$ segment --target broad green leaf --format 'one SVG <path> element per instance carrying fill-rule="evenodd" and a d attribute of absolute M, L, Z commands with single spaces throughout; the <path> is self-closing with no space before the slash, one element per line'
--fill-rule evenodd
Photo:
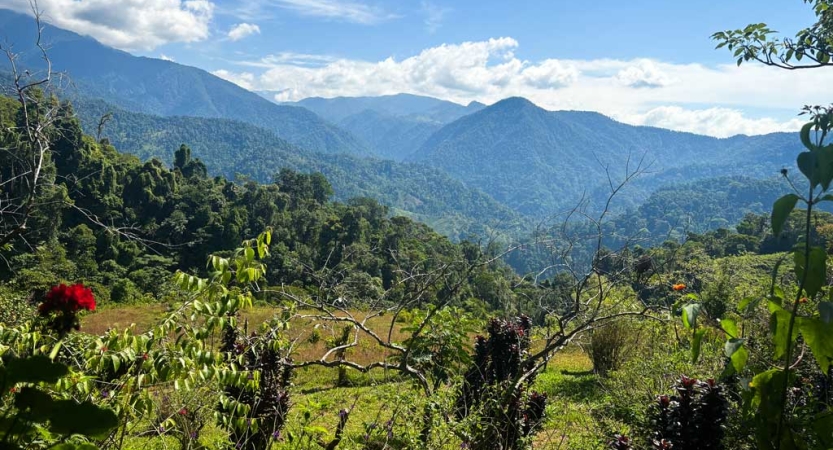
<path fill-rule="evenodd" d="M 805 341 L 810 348 L 823 373 L 827 373 L 833 360 L 833 327 L 820 319 L 805 317 L 799 317 L 797 320 L 797 325 Z"/>
<path fill-rule="evenodd" d="M 28 387 L 22 389 L 14 398 L 15 406 L 22 411 L 26 411 L 27 415 L 33 420 L 37 422 L 44 422 L 49 420 L 53 405 L 53 399 L 46 393 L 35 388 Z"/>
<path fill-rule="evenodd" d="M 698 303 L 692 303 L 687 305 L 682 308 L 682 318 L 684 326 L 689 329 L 695 329 L 697 324 L 696 322 L 700 312 L 702 305 Z"/>
<path fill-rule="evenodd" d="M 818 147 L 812 142 L 811 133 L 814 127 L 814 122 L 810 122 L 805 124 L 802 128 L 800 132 L 800 138 L 803 145 L 809 150 L 814 150 Z"/>
<path fill-rule="evenodd" d="M 833 448 L 833 412 L 829 411 L 828 412 L 822 413 L 817 416 L 813 422 L 813 427 L 816 432 L 821 443 L 823 444 L 824 448 Z"/>
<path fill-rule="evenodd" d="M 696 331 L 693 336 L 692 341 L 692 363 L 696 363 L 698 361 L 701 350 L 702 340 L 706 331 L 705 327 L 701 329 Z"/>
<path fill-rule="evenodd" d="M 732 338 L 740 338 L 736 322 L 731 319 L 720 319 L 720 326 L 723 330 L 726 333 Z"/>
<path fill-rule="evenodd" d="M 19 358 L 13 358 L 6 363 L 7 377 L 5 384 L 6 390 L 18 382 L 37 383 L 35 382 L 55 383 L 69 372 L 66 365 L 54 362 L 45 356 L 39 355 L 21 359 Z"/>
<path fill-rule="evenodd" d="M 783 226 L 799 199 L 798 195 L 792 194 L 787 194 L 779 199 L 774 203 L 771 218 L 771 224 L 774 236 L 779 236 L 783 228 Z"/>
<path fill-rule="evenodd" d="M 737 338 L 728 339 L 724 346 L 724 352 L 726 357 L 730 357 L 741 348 L 742 348 L 745 341 L 745 339 Z"/>
<path fill-rule="evenodd" d="M 786 355 L 787 341 L 794 342 L 798 334 L 798 327 L 794 327 L 792 336 L 788 338 L 789 325 L 791 314 L 775 303 L 769 302 L 769 308 L 771 313 L 770 324 L 771 331 L 773 335 L 774 349 L 774 357 L 778 359 L 782 358 Z"/>
<path fill-rule="evenodd" d="M 795 272 L 799 282 L 804 281 L 804 289 L 808 297 L 812 298 L 819 292 L 826 282 L 826 265 L 827 255 L 825 250 L 820 247 L 811 247 L 809 257 L 809 268 L 806 272 L 806 279 L 805 272 L 806 256 L 803 250 L 797 250 L 794 252 Z"/>
<path fill-rule="evenodd" d="M 77 443 L 79 444 L 71 443 L 63 443 L 56 446 L 49 448 L 52 450 L 99 450 L 94 444 L 88 443 Z"/>
<path fill-rule="evenodd" d="M 72 400 L 55 401 L 50 420 L 50 430 L 60 434 L 81 434 L 87 436 L 99 436 L 118 426 L 118 418 L 112 410 L 99 407 L 90 402 L 77 403 Z"/>
<path fill-rule="evenodd" d="M 731 366 L 730 364 L 731 370 L 726 371 L 728 376 L 734 373 L 740 373 L 746 365 L 749 355 L 747 349 L 744 347 L 745 339 L 737 338 L 728 339 L 724 346 L 724 353 L 726 357 L 730 358 Z"/>
<path fill-rule="evenodd" d="M 749 385 L 754 394 L 752 401 L 752 406 L 757 409 L 760 414 L 765 415 L 766 419 L 776 421 L 782 410 L 780 398 L 780 390 L 784 385 L 784 372 L 779 369 L 772 369 L 758 374 L 750 381 Z"/>
<path fill-rule="evenodd" d="M 739 302 L 737 307 L 737 311 L 741 314 L 746 314 L 750 313 L 752 309 L 753 309 L 757 306 L 761 299 L 762 298 L 756 297 L 746 297 Z"/>
<path fill-rule="evenodd" d="M 799 169 L 810 182 L 812 187 L 815 188 L 819 183 L 819 159 L 815 152 L 801 152 L 797 158 L 797 164 Z"/>
<path fill-rule="evenodd" d="M 828 189 L 833 179 L 833 147 L 828 146 L 819 149 L 815 152 L 818 159 L 817 175 L 816 176 L 824 191 Z"/>

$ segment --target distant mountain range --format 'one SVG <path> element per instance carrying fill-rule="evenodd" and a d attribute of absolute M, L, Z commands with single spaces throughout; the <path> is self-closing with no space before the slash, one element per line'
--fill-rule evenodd
<path fill-rule="evenodd" d="M 435 133 L 408 159 L 440 168 L 469 185 L 480 189 L 519 212 L 532 217 L 543 217 L 576 205 L 583 198 L 601 203 L 609 194 L 608 171 L 614 184 L 623 179 L 626 168 L 635 169 L 641 159 L 645 173 L 624 192 L 620 199 L 634 205 L 643 200 L 660 185 L 726 175 L 771 176 L 783 167 L 791 166 L 800 147 L 795 136 L 785 133 L 751 137 L 739 136 L 727 140 L 649 127 L 639 127 L 620 123 L 598 113 L 569 111 L 547 111 L 522 98 L 509 98 L 451 123 Z"/>
<path fill-rule="evenodd" d="M 212 174 L 220 174 L 232 179 L 240 174 L 268 184 L 284 166 L 302 172 L 322 172 L 333 185 L 338 199 L 345 200 L 355 197 L 370 197 L 392 207 L 395 213 L 416 218 L 455 238 L 465 237 L 469 233 L 482 233 L 498 227 L 504 232 L 524 225 L 521 216 L 477 189 L 470 188 L 439 170 L 428 166 L 341 154 L 334 155 L 311 152 L 287 142 L 271 131 L 241 122 L 225 119 L 177 116 L 165 117 L 127 111 L 99 100 L 75 99 L 73 107 L 87 133 L 95 135 L 100 117 L 109 112 L 112 116 L 101 135 L 121 151 L 134 154 L 143 159 L 157 158 L 169 164 L 180 144 L 185 143 L 192 149 L 192 153 L 205 163 Z"/>
<path fill-rule="evenodd" d="M 276 104 L 242 88 L 200 69 L 158 59 L 139 57 L 103 45 L 91 38 L 47 25 L 43 32 L 54 70 L 68 74 L 73 84 L 66 94 L 100 99 L 127 110 L 163 116 L 176 116 L 181 115 L 231 119 L 245 122 L 271 130 L 289 142 L 316 152 L 370 155 L 370 150 L 349 133 L 329 123 L 306 109 Z M 36 32 L 34 21 L 27 16 L 0 9 L 0 38 L 12 43 L 16 52 L 20 54 L 19 66 L 34 69 L 45 67 L 40 54 L 34 47 Z"/>
<path fill-rule="evenodd" d="M 380 157 L 399 161 L 412 157 L 434 132 L 438 131 L 441 127 L 462 117 L 485 108 L 484 103 L 472 102 L 466 106 L 429 97 L 405 94 L 375 97 L 343 97 L 328 99 L 315 97 L 288 104 L 304 107 L 355 135 L 360 139 Z"/>
<path fill-rule="evenodd" d="M 792 167 L 800 146 L 796 135 L 783 133 L 750 137 L 714 138 L 656 128 L 626 125 L 594 112 L 548 111 L 523 98 L 509 98 L 489 106 L 474 102 L 468 105 L 408 94 L 374 97 L 309 98 L 292 104 L 277 104 L 265 93 L 252 93 L 202 70 L 152 58 L 136 57 L 65 30 L 46 26 L 45 33 L 55 69 L 67 72 L 76 86 L 68 92 L 87 131 L 93 133 L 99 117 L 109 110 L 115 114 L 103 133 L 119 149 L 146 158 L 155 156 L 170 162 L 174 150 L 186 142 L 214 173 L 232 177 L 239 173 L 267 183 L 282 166 L 304 171 L 321 171 L 330 179 L 340 198 L 369 195 L 392 207 L 394 212 L 418 218 L 455 237 L 503 226 L 516 231 L 518 224 L 540 223 L 584 200 L 597 211 L 614 184 L 642 161 L 645 173 L 623 190 L 615 205 L 616 212 L 637 211 L 644 202 L 670 198 L 675 186 L 691 197 L 707 191 L 709 199 L 725 180 L 769 179 L 783 167 Z M 22 54 L 20 67 L 39 68 L 39 55 L 32 51 L 34 24 L 28 17 L 0 9 L 0 37 L 14 43 Z M 767 189 L 760 202 L 751 195 L 737 196 L 736 210 L 755 210 L 774 191 Z M 652 223 L 663 225 L 651 206 Z M 685 217 L 684 207 L 674 210 L 675 217 Z M 663 185 L 664 195 L 651 197 Z M 709 216 L 708 223 L 721 223 Z"/>

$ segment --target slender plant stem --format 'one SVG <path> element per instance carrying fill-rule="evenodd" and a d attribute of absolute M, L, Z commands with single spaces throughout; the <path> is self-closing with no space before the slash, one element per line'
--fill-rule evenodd
<path fill-rule="evenodd" d="M 797 294 L 792 309 L 786 339 L 786 348 L 784 364 L 784 381 L 781 396 L 780 406 L 781 408 L 776 436 L 777 440 L 775 450 L 780 450 L 785 419 L 786 411 L 786 403 L 789 384 L 789 377 L 791 366 L 793 343 L 792 337 L 800 303 L 806 284 L 809 272 L 811 245 L 811 237 L 812 207 L 814 203 L 814 199 L 813 194 L 814 188 L 811 183 L 807 204 L 805 231 L 804 260 L 804 269 Z"/>

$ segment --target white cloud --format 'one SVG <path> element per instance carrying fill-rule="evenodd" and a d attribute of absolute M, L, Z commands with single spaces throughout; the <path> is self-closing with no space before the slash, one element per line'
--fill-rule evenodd
<path fill-rule="evenodd" d="M 165 53 L 160 53 L 159 58 L 166 61 L 175 62 L 175 59 L 164 54 Z"/>
<path fill-rule="evenodd" d="M 406 93 L 432 96 L 464 104 L 474 100 L 489 104 L 510 96 L 522 96 L 549 110 L 582 110 L 597 111 L 628 123 L 649 125 L 721 136 L 795 130 L 800 120 L 793 117 L 804 104 L 815 104 L 833 97 L 833 86 L 826 71 L 784 71 L 750 64 L 739 67 L 733 65 L 705 66 L 701 64 L 675 64 L 646 59 L 626 60 L 601 59 L 597 60 L 548 59 L 540 61 L 522 60 L 516 54 L 520 43 L 509 37 L 445 45 L 426 49 L 406 59 L 389 58 L 379 61 L 361 61 L 328 56 L 281 53 L 255 60 L 236 63 L 253 69 L 238 73 L 224 71 L 224 77 L 250 89 L 279 92 L 278 101 L 295 101 L 306 97 L 367 96 Z"/>
<path fill-rule="evenodd" d="M 548 59 L 538 64 L 529 66 L 521 72 L 521 76 L 525 84 L 538 89 L 554 89 L 566 87 L 576 82 L 580 74 L 578 70 L 574 65 L 566 64 L 558 60 Z"/>
<path fill-rule="evenodd" d="M 248 90 L 256 90 L 257 88 L 255 84 L 255 75 L 247 72 L 237 73 L 230 72 L 226 70 L 221 69 L 212 72 L 212 74 L 216 76 L 236 84 Z"/>
<path fill-rule="evenodd" d="M 253 34 L 260 34 L 261 31 L 258 25 L 254 24 L 245 23 L 241 23 L 233 26 L 228 33 L 228 38 L 233 41 L 237 41 Z"/>
<path fill-rule="evenodd" d="M 283 92 L 284 100 L 295 100 L 310 96 L 369 95 L 383 95 L 404 92 L 429 95 L 456 100 L 501 97 L 503 92 L 531 89 L 555 89 L 567 86 L 578 78 L 579 73 L 572 64 L 555 60 L 534 64 L 516 58 L 513 51 L 519 44 L 513 38 L 499 38 L 478 42 L 466 42 L 456 45 L 444 45 L 424 50 L 418 55 L 398 61 L 392 57 L 378 62 L 370 62 L 309 55 L 300 55 L 289 53 L 269 56 L 256 61 L 241 62 L 242 65 L 267 68 L 256 80 L 257 89 Z"/>
<path fill-rule="evenodd" d="M 642 87 L 651 88 L 663 87 L 672 84 L 675 80 L 658 68 L 657 64 L 650 60 L 639 60 L 634 64 L 620 70 L 615 77 L 622 85 L 638 88 Z"/>
<path fill-rule="evenodd" d="M 43 13 L 44 20 L 58 27 L 70 30 L 80 34 L 88 35 L 107 45 L 126 50 L 151 50 L 159 46 L 173 42 L 193 42 L 206 39 L 209 35 L 209 25 L 213 16 L 214 4 L 207 0 L 87 0 L 83 1 L 71 0 L 39 0 L 38 7 Z M 29 0 L 0 0 L 0 7 L 31 14 Z"/>
<path fill-rule="evenodd" d="M 363 24 L 374 24 L 397 17 L 397 16 L 363 3 L 345 0 L 275 0 L 273 4 L 294 11 L 301 15 L 331 19 Z"/>
<path fill-rule="evenodd" d="M 255 61 L 245 61 L 237 62 L 238 65 L 263 68 L 273 68 L 285 65 L 300 66 L 309 66 L 320 67 L 337 60 L 337 58 L 325 55 L 317 55 L 289 52 L 280 52 L 280 53 L 268 55 Z"/>
<path fill-rule="evenodd" d="M 798 131 L 804 122 L 797 118 L 782 122 L 769 118 L 753 119 L 745 117 L 741 111 L 733 109 L 715 107 L 705 109 L 689 110 L 676 106 L 665 106 L 652 109 L 642 114 L 629 115 L 617 117 L 620 121 L 637 125 L 646 125 L 719 137 L 727 137 L 738 134 L 755 135 L 775 132 Z"/>

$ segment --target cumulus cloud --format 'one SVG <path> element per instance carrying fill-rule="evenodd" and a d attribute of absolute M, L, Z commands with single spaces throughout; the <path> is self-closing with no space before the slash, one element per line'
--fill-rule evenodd
<path fill-rule="evenodd" d="M 260 29 L 258 25 L 254 24 L 245 23 L 241 23 L 233 26 L 226 36 L 232 41 L 237 41 L 251 35 L 256 34 L 260 34 Z"/>
<path fill-rule="evenodd" d="M 166 61 L 175 62 L 174 58 L 168 56 L 163 53 L 161 53 L 158 58 Z"/>
<path fill-rule="evenodd" d="M 296 100 L 311 96 L 385 95 L 404 92 L 434 96 L 459 101 L 502 97 L 507 92 L 529 89 L 550 90 L 566 87 L 579 78 L 579 72 L 571 63 L 555 60 L 548 60 L 535 64 L 518 59 L 513 53 L 519 42 L 511 38 L 499 38 L 483 41 L 439 46 L 426 49 L 414 56 L 400 60 L 390 58 L 377 62 L 337 59 L 326 56 L 302 55 L 286 53 L 240 63 L 252 67 L 261 67 L 265 69 L 254 81 L 257 89 L 282 92 L 282 101 Z M 234 78 L 229 72 L 228 79 Z"/>
<path fill-rule="evenodd" d="M 346 0 L 275 0 L 276 5 L 293 11 L 302 15 L 363 24 L 373 24 L 397 17 L 396 15 L 388 13 L 378 8 L 362 3 Z"/>
<path fill-rule="evenodd" d="M 255 75 L 249 72 L 235 73 L 222 69 L 211 72 L 213 75 L 231 82 L 249 90 L 256 90 Z"/>
<path fill-rule="evenodd" d="M 87 0 L 83 1 L 69 0 L 40 0 L 37 7 L 44 12 L 44 20 L 58 27 L 92 37 L 107 45 L 126 50 L 150 50 L 165 44 L 175 42 L 194 42 L 206 39 L 209 35 L 209 25 L 213 16 L 214 4 L 207 0 Z M 28 0 L 0 0 L 0 8 L 6 8 L 29 14 L 32 12 Z"/>
<path fill-rule="evenodd" d="M 634 64 L 620 70 L 615 77 L 622 85 L 638 88 L 642 87 L 651 88 L 663 87 L 671 84 L 675 81 L 660 69 L 654 61 L 646 60 L 639 60 Z"/>
<path fill-rule="evenodd" d="M 662 106 L 650 110 L 645 113 L 618 117 L 618 119 L 630 124 L 652 126 L 719 137 L 727 137 L 738 134 L 754 135 L 781 132 L 795 131 L 799 130 L 804 122 L 796 118 L 786 121 L 780 121 L 770 118 L 763 118 L 755 119 L 746 117 L 741 111 L 733 109 L 716 107 L 704 109 L 690 110 L 677 106 Z"/>

